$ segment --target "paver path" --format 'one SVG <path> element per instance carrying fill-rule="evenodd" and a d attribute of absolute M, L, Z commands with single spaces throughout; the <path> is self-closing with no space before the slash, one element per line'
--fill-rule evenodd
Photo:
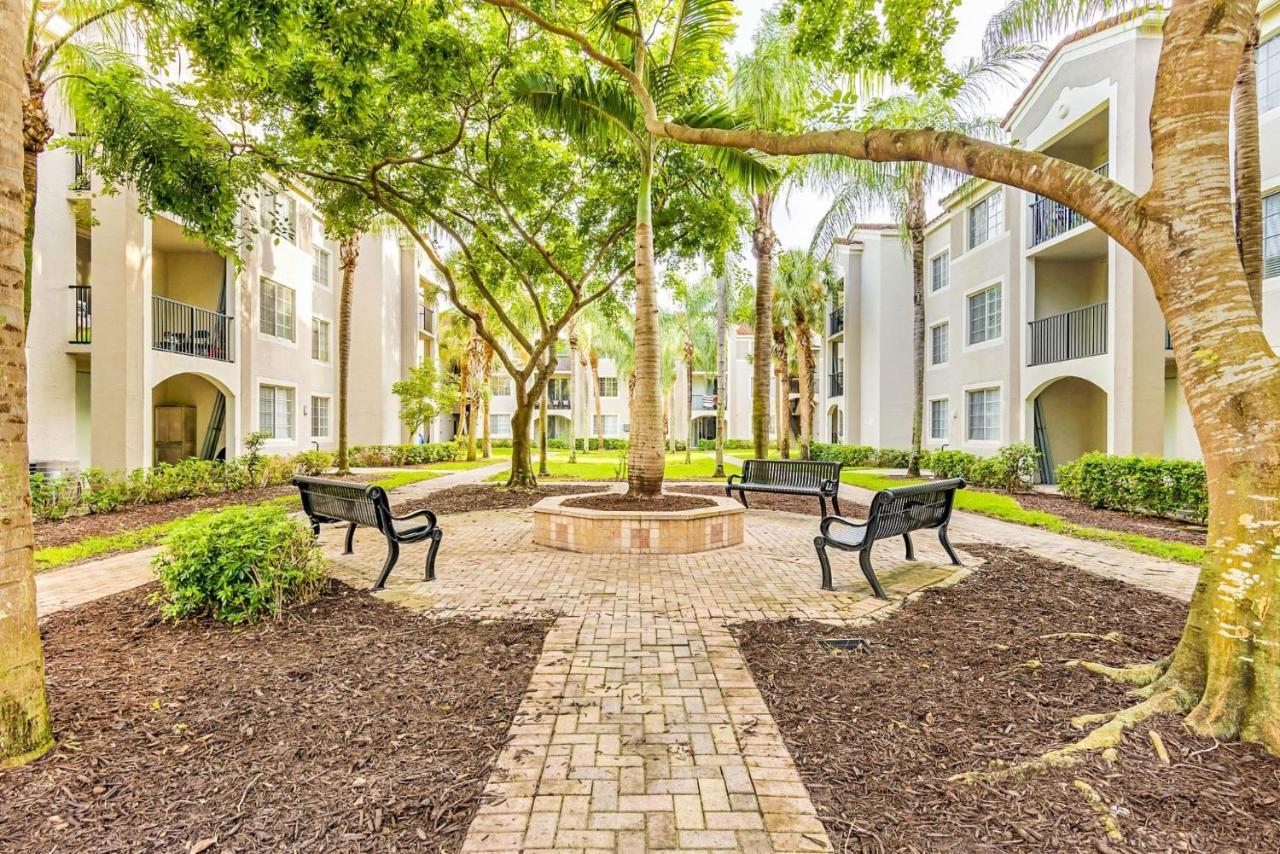
<path fill-rule="evenodd" d="M 823 593 L 813 546 L 814 517 L 768 511 L 748 511 L 746 541 L 740 546 L 688 556 L 574 555 L 533 545 L 530 509 L 449 515 L 440 521 L 445 532 L 434 583 L 420 580 L 425 546 L 407 547 L 383 598 L 432 615 L 489 618 L 542 615 L 556 618 L 505 747 L 486 787 L 491 800 L 480 809 L 463 846 L 466 851 L 661 851 L 666 850 L 825 851 L 831 846 L 783 741 L 727 628 L 735 620 L 802 618 L 844 623 L 887 607 L 871 597 L 854 560 L 834 556 L 838 590 Z M 921 537 L 918 563 L 906 563 L 892 543 L 876 559 L 890 594 L 899 596 L 954 576 L 935 540 Z M 358 539 L 355 555 L 341 556 L 341 530 L 321 535 L 336 576 L 367 586 L 379 569 L 385 549 L 375 536 Z"/>

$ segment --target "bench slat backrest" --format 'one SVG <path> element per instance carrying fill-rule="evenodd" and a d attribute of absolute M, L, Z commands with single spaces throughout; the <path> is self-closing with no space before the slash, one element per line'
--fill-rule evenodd
<path fill-rule="evenodd" d="M 883 490 L 874 496 L 868 515 L 867 541 L 892 537 L 918 530 L 939 527 L 947 523 L 951 515 L 955 491 L 964 486 L 964 480 L 957 478 Z"/>
<path fill-rule="evenodd" d="M 310 516 L 352 522 L 382 529 L 384 515 L 389 514 L 389 507 L 386 492 L 380 487 L 317 478 L 295 477 L 292 481 L 299 487 L 304 510 Z"/>
<path fill-rule="evenodd" d="M 742 479 L 743 484 L 749 484 L 806 489 L 819 489 L 824 483 L 838 479 L 842 464 L 838 462 L 817 461 L 748 459 L 744 461 Z"/>

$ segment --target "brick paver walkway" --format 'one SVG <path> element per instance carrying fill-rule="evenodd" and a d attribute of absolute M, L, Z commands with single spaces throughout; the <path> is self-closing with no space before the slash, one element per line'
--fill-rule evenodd
<path fill-rule="evenodd" d="M 425 546 L 407 548 L 383 598 L 432 615 L 489 618 L 541 615 L 556 618 L 511 732 L 486 789 L 489 797 L 469 829 L 464 851 L 661 851 L 665 850 L 822 851 L 831 847 L 792 760 L 727 628 L 732 621 L 795 617 L 845 623 L 887 607 L 871 597 L 854 560 L 835 555 L 838 591 L 822 592 L 813 547 L 814 517 L 750 510 L 744 545 L 687 556 L 623 556 L 572 554 L 533 545 L 531 510 L 448 515 L 434 583 L 419 580 Z M 935 540 L 920 537 L 918 563 L 906 563 L 891 543 L 878 556 L 878 569 L 892 595 L 899 596 L 954 576 Z M 365 586 L 376 575 L 385 549 L 375 535 L 358 542 L 355 555 L 341 557 L 341 531 L 334 529 L 322 535 L 335 575 Z"/>

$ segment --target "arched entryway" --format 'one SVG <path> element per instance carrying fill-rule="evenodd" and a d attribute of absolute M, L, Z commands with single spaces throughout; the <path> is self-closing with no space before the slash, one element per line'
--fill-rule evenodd
<path fill-rule="evenodd" d="M 1031 403 L 1035 444 L 1041 455 L 1041 482 L 1056 483 L 1056 467 L 1075 460 L 1089 452 L 1108 450 L 1108 405 L 1106 391 L 1089 381 L 1078 377 L 1062 377 L 1041 387 L 1027 399 Z"/>
<path fill-rule="evenodd" d="M 714 441 L 717 436 L 718 420 L 714 414 L 696 416 L 694 420 L 694 437 L 695 443 L 705 440 Z"/>
<path fill-rule="evenodd" d="M 570 421 L 566 416 L 554 414 L 549 414 L 547 424 L 547 435 L 549 440 L 556 439 L 568 439 Z"/>
<path fill-rule="evenodd" d="M 841 408 L 837 405 L 832 405 L 828 411 L 828 433 L 829 439 L 832 444 L 841 444 L 843 437 L 842 433 L 844 416 Z"/>
<path fill-rule="evenodd" d="M 234 424 L 233 410 L 234 396 L 224 387 L 203 374 L 183 373 L 169 377 L 152 388 L 153 463 L 174 463 L 186 458 L 223 459 L 234 454 L 234 444 L 228 441 L 230 436 L 229 425 Z M 296 421 L 296 404 L 293 415 Z"/>

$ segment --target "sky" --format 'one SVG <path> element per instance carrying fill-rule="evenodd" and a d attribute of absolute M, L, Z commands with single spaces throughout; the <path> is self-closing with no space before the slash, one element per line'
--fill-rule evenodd
<path fill-rule="evenodd" d="M 808 247 L 817 223 L 830 204 L 828 195 L 802 187 L 792 190 L 778 202 L 774 215 L 774 225 L 782 249 Z M 958 27 L 945 52 L 952 65 L 979 53 L 982 36 L 989 18 L 1006 5 L 1006 0 L 961 0 L 957 13 Z M 778 0 L 736 0 L 740 13 L 734 47 L 735 52 L 747 52 L 750 48 L 754 31 L 764 11 L 775 4 Z M 1002 117 L 1018 94 L 1018 89 L 1011 87 L 992 90 L 988 111 L 993 117 Z M 1033 73 L 1034 69 L 1028 69 L 1027 74 Z"/>

